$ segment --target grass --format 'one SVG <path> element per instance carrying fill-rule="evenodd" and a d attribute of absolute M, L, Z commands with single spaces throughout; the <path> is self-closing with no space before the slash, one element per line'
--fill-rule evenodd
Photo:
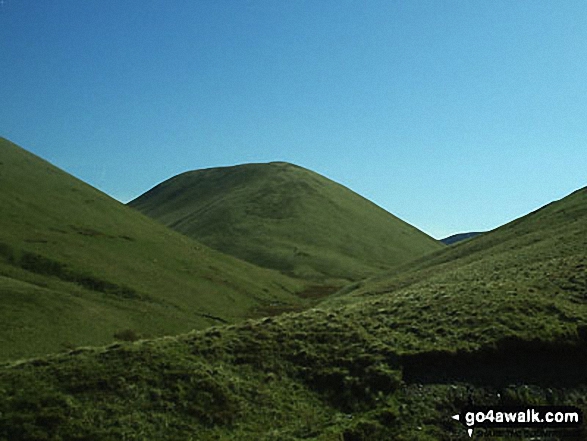
<path fill-rule="evenodd" d="M 347 281 L 363 278 L 443 247 L 440 243 L 343 186 L 304 168 L 281 162 L 264 164 L 251 164 L 229 167 L 200 170 L 181 174 L 165 181 L 133 201 L 129 205 L 178 231 L 203 242 L 211 247 L 261 266 L 275 269 L 287 274 L 317 282 Z"/>
<path fill-rule="evenodd" d="M 255 309 L 277 302 L 299 308 L 307 302 L 294 294 L 305 289 L 305 284 L 273 271 L 262 269 L 218 252 L 173 231 L 129 208 L 6 140 L 0 137 L 0 293 L 3 299 L 0 314 L 0 360 L 45 354 L 81 345 L 100 345 L 112 342 L 116 333 L 131 329 L 139 335 L 152 337 L 186 332 L 220 323 L 231 323 L 252 315 Z"/>
<path fill-rule="evenodd" d="M 79 440 L 104 439 L 293 440 L 469 440 L 464 428 L 450 417 L 467 405 L 574 405 L 587 412 L 587 300 L 586 296 L 587 192 L 584 188 L 566 198 L 509 225 L 447 249 L 394 272 L 357 283 L 313 305 L 311 309 L 236 323 L 161 339 L 121 342 L 105 347 L 76 349 L 66 354 L 8 363 L 0 367 L 0 439 L 20 440 L 41 439 Z M 522 433 L 489 439 L 586 439 L 587 433 L 584 426 L 573 433 L 554 432 L 550 436 Z M 320 292 L 310 290 L 309 297 L 320 298 Z"/>
<path fill-rule="evenodd" d="M 575 405 L 587 412 L 587 194 L 586 188 L 499 229 L 433 253 L 347 287 L 333 294 L 337 286 L 305 284 L 224 256 L 133 211 L 4 140 L 0 146 L 0 292 L 2 296 L 0 332 L 4 363 L 0 368 L 0 440 L 181 439 L 216 440 L 356 440 L 469 439 L 463 428 L 449 417 L 468 404 Z M 349 278 L 331 271 L 345 267 L 338 251 L 316 238 L 316 247 L 326 249 L 317 260 L 310 248 L 295 251 L 307 261 L 302 265 L 280 269 L 320 280 Z M 247 208 L 250 215 L 278 224 L 299 209 L 295 199 L 282 201 L 278 187 L 261 196 L 271 209 L 255 214 L 254 204 Z M 206 327 L 199 331 L 157 339 L 147 338 Z M 327 217 L 335 219 L 337 211 L 322 200 Z M 249 182 L 251 177 L 237 168 L 237 182 Z M 297 170 L 290 165 L 278 164 L 283 175 Z M 60 350 L 58 354 L 33 358 L 27 357 Z M 584 427 L 573 436 L 587 438 Z M 242 321 L 242 317 L 268 316 Z"/>

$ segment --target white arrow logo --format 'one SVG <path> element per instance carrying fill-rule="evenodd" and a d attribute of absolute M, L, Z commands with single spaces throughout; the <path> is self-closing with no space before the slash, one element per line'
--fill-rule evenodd
<path fill-rule="evenodd" d="M 460 415 L 458 414 L 454 415 L 451 417 L 455 420 L 460 421 Z M 472 437 L 473 430 L 474 429 L 470 428 L 467 430 L 469 437 Z"/>

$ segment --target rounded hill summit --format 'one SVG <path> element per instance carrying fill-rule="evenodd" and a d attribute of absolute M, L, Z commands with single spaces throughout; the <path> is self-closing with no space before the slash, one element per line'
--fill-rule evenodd
<path fill-rule="evenodd" d="M 290 275 L 310 280 L 323 281 L 330 279 L 355 280 L 418 257 L 444 245 L 342 185 L 305 168 L 285 162 L 270 162 L 204 169 L 182 173 L 163 182 L 128 204 L 134 208 L 176 230 L 221 251 L 261 266 L 276 269 Z"/>

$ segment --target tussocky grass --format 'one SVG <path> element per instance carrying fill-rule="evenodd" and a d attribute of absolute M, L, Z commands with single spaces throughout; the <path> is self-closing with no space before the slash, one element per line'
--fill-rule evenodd
<path fill-rule="evenodd" d="M 468 404 L 551 405 L 575 405 L 587 411 L 587 313 L 585 255 L 587 240 L 587 192 L 584 188 L 566 198 L 492 232 L 437 253 L 410 266 L 347 287 L 308 310 L 214 327 L 177 336 L 73 350 L 68 353 L 4 364 L 0 370 L 0 439 L 70 439 L 327 440 L 469 440 L 463 427 L 449 417 Z M 582 440 L 587 434 L 584 427 L 572 434 Z M 569 434 L 554 432 L 549 439 L 565 439 Z"/>

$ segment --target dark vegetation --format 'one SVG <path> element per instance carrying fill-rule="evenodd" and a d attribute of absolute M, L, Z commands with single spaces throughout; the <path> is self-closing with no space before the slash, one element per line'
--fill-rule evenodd
<path fill-rule="evenodd" d="M 87 289 L 104 293 L 123 298 L 141 300 L 148 300 L 147 297 L 139 294 L 132 288 L 106 281 L 90 274 L 73 271 L 68 268 L 66 264 L 47 258 L 39 254 L 23 251 L 19 255 L 9 245 L 0 243 L 0 252 L 9 250 L 9 253 L 3 255 L 8 263 L 23 269 L 37 274 L 56 277 L 61 280 L 75 283 L 82 287 Z"/>
<path fill-rule="evenodd" d="M 261 300 L 247 311 L 266 316 L 164 338 L 144 339 L 149 333 L 124 324 L 109 333 L 119 341 L 104 347 L 75 347 L 59 354 L 4 363 L 0 368 L 0 440 L 25 440 L 165 439 L 174 440 L 469 440 L 464 427 L 449 417 L 468 405 L 572 405 L 587 410 L 587 189 L 581 189 L 560 201 L 491 232 L 432 253 L 336 291 L 336 285 L 305 284 L 296 297 L 307 309 L 293 311 L 278 298 Z M 507 434 L 487 439 L 587 439 L 585 427 L 573 432 Z M 6 267 L 40 276 L 20 268 L 21 250 L 5 238 L 0 248 Z M 52 271 L 68 271 L 74 265 L 52 257 L 68 266 L 45 264 Z M 123 234 L 88 226 L 115 238 Z M 226 316 L 208 311 L 198 311 L 221 319 Z M 120 240 L 100 235 L 100 240 Z M 46 291 L 33 291 L 30 298 Z M 14 281 L 12 290 L 21 289 Z"/>

